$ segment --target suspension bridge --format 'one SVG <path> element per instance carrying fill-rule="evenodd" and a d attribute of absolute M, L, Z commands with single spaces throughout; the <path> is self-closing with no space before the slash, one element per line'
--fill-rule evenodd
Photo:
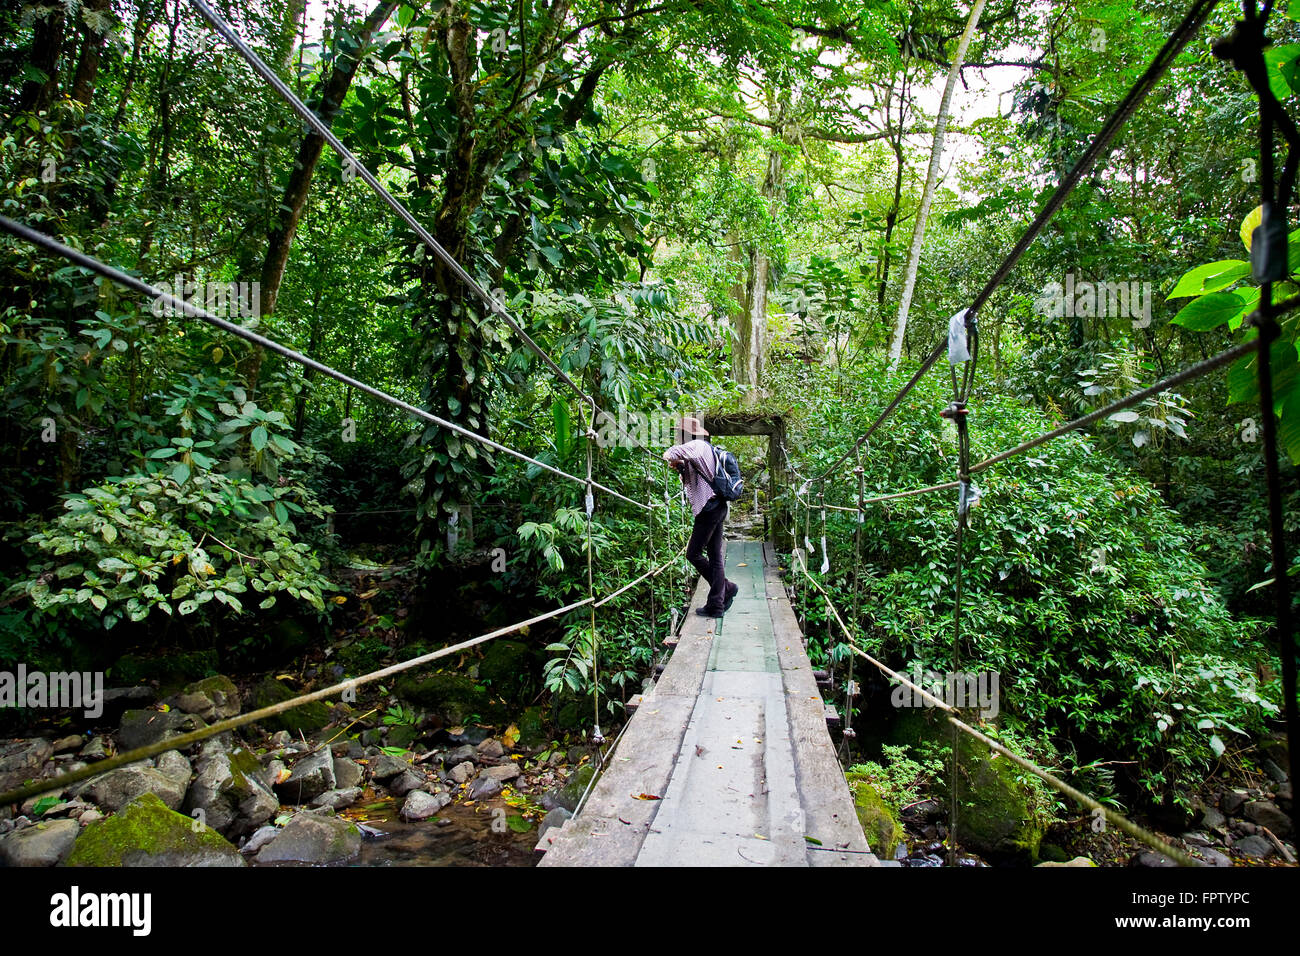
<path fill-rule="evenodd" d="M 1107 154 L 1115 136 L 1209 17 L 1218 0 L 1197 0 L 975 299 L 953 317 L 947 342 L 939 342 L 861 437 L 818 476 L 804 477 L 795 498 L 802 515 L 802 546 L 791 549 L 789 588 L 781 581 L 778 552 L 768 542 L 734 542 L 728 549 L 728 574 L 742 589 L 731 611 L 716 621 L 681 612 L 682 626 L 666 640 L 672 651 L 652 689 L 627 704 L 633 715 L 612 742 L 602 735 L 597 695 L 591 739 L 601 747 L 596 773 L 575 817 L 545 843 L 542 865 L 884 865 L 864 838 L 828 731 L 828 710 L 809 662 L 795 606 L 817 594 L 851 654 L 944 711 L 954 734 L 966 733 L 1133 837 L 1183 865 L 1200 865 L 1197 860 L 1001 744 L 994 733 L 865 651 L 857 627 L 859 562 L 853 566 L 853 612 L 846 617 L 811 566 L 811 515 L 820 514 L 824 576 L 826 511 L 861 513 L 872 504 L 919 494 L 956 490 L 952 666 L 960 666 L 963 538 L 975 474 L 1248 355 L 1257 355 L 1273 568 L 1287 568 L 1269 345 L 1281 335 L 1277 316 L 1300 307 L 1300 297 L 1275 304 L 1272 285 L 1286 275 L 1285 219 L 1300 162 L 1300 133 L 1269 87 L 1264 55 L 1269 4 L 1260 12 L 1250 0 L 1233 36 L 1217 45 L 1215 53 L 1242 71 L 1260 100 L 1261 201 L 1265 211 L 1253 274 L 1262 287 L 1258 308 L 1248 319 L 1258 336 L 987 460 L 970 463 L 969 405 L 979 351 L 977 316 L 1087 172 Z M 625 434 L 626 443 L 645 454 L 646 495 L 618 490 L 594 479 L 596 422 L 615 422 L 549 356 L 285 84 L 204 0 L 188 1 L 410 228 L 416 237 L 588 408 L 586 475 L 576 475 L 459 426 L 175 296 L 19 222 L 0 216 L 0 229 L 135 292 L 442 428 L 585 489 L 588 595 L 581 600 L 418 657 L 2 794 L 3 806 L 312 702 L 330 698 L 554 618 L 582 613 L 589 628 L 593 680 L 598 684 L 600 608 L 646 584 L 652 620 L 662 623 L 669 609 L 656 607 L 654 580 L 681 569 L 680 541 L 687 517 L 672 503 L 666 466 L 661 501 L 651 465 L 663 465 L 657 453 Z M 956 479 L 942 484 L 867 497 L 860 467 L 846 467 L 947 350 L 954 394 L 945 413 L 959 433 Z M 613 592 L 599 597 L 592 586 L 591 532 L 598 494 L 613 506 L 634 508 L 646 517 L 646 571 Z M 1296 647 L 1287 574 L 1275 574 L 1273 588 L 1289 740 L 1296 738 Z M 953 746 L 948 859 L 954 864 L 959 840 L 957 746 Z M 857 498 L 852 505 L 826 501 L 826 492 L 847 476 L 856 476 Z M 850 735 L 855 683 L 851 666 L 845 686 L 845 732 Z M 1282 175 L 1274 175 L 1273 140 L 1279 132 L 1288 146 Z M 1295 746 L 1291 746 L 1291 778 L 1296 778 Z"/>
<path fill-rule="evenodd" d="M 787 866 L 868 866 L 881 864 L 866 842 L 827 727 L 827 711 L 770 543 L 733 540 L 726 549 L 727 577 L 741 588 L 731 609 L 719 620 L 688 615 L 667 665 L 652 689 L 637 702 L 615 754 L 575 816 L 559 831 L 548 831 L 539 845 L 544 866 L 782 865 Z M 702 607 L 708 588 L 701 580 L 694 602 Z"/>

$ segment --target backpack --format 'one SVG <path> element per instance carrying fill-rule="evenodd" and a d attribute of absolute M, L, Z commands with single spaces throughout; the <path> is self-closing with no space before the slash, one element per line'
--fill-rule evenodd
<path fill-rule="evenodd" d="M 718 497 L 729 502 L 739 499 L 744 491 L 744 482 L 740 472 L 738 461 L 733 453 L 714 446 L 715 468 L 714 474 L 709 483 Z"/>

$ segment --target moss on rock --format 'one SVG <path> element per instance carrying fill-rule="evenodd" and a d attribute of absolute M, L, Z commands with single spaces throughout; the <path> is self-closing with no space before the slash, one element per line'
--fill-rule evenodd
<path fill-rule="evenodd" d="M 958 735 L 960 776 L 957 839 L 960 846 L 987 858 L 1011 861 L 1036 861 L 1045 823 L 1036 810 L 1037 797 L 1034 791 L 1020 780 L 1023 771 L 1009 760 L 993 752 L 983 743 L 963 733 Z M 946 764 L 951 761 L 952 727 L 938 711 L 918 709 L 900 715 L 891 729 L 890 742 L 906 744 L 919 753 L 937 753 L 947 747 Z M 938 795 L 949 801 L 950 773 L 944 772 L 937 782 Z"/>
<path fill-rule="evenodd" d="M 539 706 L 532 706 L 525 709 L 516 723 L 519 730 L 519 745 L 525 747 L 535 747 L 545 745 L 548 740 L 543 708 Z"/>
<path fill-rule="evenodd" d="M 319 730 L 330 721 L 329 707 L 322 701 L 314 701 L 291 709 L 277 715 L 259 720 L 259 724 L 269 732 L 284 730 L 294 734 Z M 297 696 L 292 690 L 277 680 L 268 678 L 255 686 L 251 691 L 252 709 L 258 709 L 279 703 Z"/>
<path fill-rule="evenodd" d="M 903 837 L 903 828 L 892 807 L 884 801 L 866 776 L 859 773 L 848 773 L 847 777 L 854 799 L 855 810 L 871 850 L 878 857 L 892 860 L 896 848 Z"/>
<path fill-rule="evenodd" d="M 454 674 L 435 674 L 427 676 L 406 675 L 397 681 L 395 691 L 399 698 L 425 708 L 449 724 L 461 724 L 475 714 L 485 718 L 492 709 L 488 693 L 469 678 Z"/>
<path fill-rule="evenodd" d="M 595 767 L 590 763 L 586 763 L 574 770 L 559 793 L 557 803 L 565 809 L 574 812 L 595 772 Z"/>
<path fill-rule="evenodd" d="M 66 862 L 67 866 L 109 867 L 114 866 L 241 866 L 245 864 L 237 849 L 213 829 L 196 824 L 195 820 L 168 809 L 156 795 L 145 792 L 112 817 L 92 823 L 79 835 Z"/>
<path fill-rule="evenodd" d="M 495 692 L 509 699 L 517 697 L 533 680 L 533 663 L 529 646 L 521 642 L 500 640 L 489 644 L 479 667 L 480 678 L 489 682 Z"/>
<path fill-rule="evenodd" d="M 392 649 L 383 641 L 369 637 L 361 637 L 339 648 L 333 658 L 350 674 L 359 675 L 379 669 L 392 654 Z"/>

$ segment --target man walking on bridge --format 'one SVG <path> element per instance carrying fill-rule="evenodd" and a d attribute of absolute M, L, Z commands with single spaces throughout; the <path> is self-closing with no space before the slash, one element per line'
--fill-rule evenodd
<path fill-rule="evenodd" d="M 723 529 L 729 509 L 728 502 L 716 494 L 712 485 L 716 463 L 716 458 L 707 432 L 696 418 L 684 417 L 676 425 L 677 443 L 664 453 L 664 459 L 679 473 L 694 515 L 694 525 L 685 556 L 710 585 L 705 606 L 696 610 L 699 615 L 718 618 L 731 606 L 739 589 L 738 585 L 727 581 L 723 556 Z"/>

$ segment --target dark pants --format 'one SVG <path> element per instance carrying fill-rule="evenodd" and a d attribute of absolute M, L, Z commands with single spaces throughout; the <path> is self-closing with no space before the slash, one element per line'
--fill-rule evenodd
<path fill-rule="evenodd" d="M 711 586 L 705 608 L 712 611 L 721 611 L 726 601 L 727 582 L 723 557 L 723 527 L 729 510 L 727 502 L 715 496 L 695 518 L 692 532 L 686 551 L 686 558 L 699 572 Z"/>

